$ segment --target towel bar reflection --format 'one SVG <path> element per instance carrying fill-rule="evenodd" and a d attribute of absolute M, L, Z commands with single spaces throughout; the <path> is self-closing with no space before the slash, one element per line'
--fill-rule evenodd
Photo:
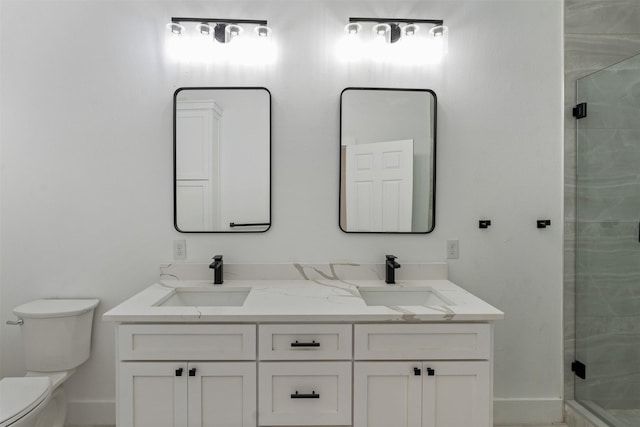
<path fill-rule="evenodd" d="M 228 225 L 232 228 L 236 227 L 255 226 L 269 226 L 272 224 L 268 223 L 236 223 L 232 222 Z"/>

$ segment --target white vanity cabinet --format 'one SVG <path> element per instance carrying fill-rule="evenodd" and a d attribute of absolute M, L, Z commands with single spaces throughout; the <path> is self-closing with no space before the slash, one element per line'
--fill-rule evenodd
<path fill-rule="evenodd" d="M 257 418 L 256 403 L 257 376 L 256 371 L 255 325 L 127 325 L 118 326 L 118 427 L 202 427 L 206 426 L 255 427 Z"/>
<path fill-rule="evenodd" d="M 118 328 L 118 427 L 171 427 L 342 426 L 365 427 L 492 427 L 492 326 L 488 323 L 349 323 L 316 324 L 121 324 Z"/>
<path fill-rule="evenodd" d="M 491 337 L 491 328 L 489 324 L 370 324 L 355 325 L 354 372 L 354 427 L 492 427 Z"/>
<path fill-rule="evenodd" d="M 204 280 L 179 280 L 155 283 L 102 315 L 105 320 L 117 322 L 117 427 L 277 427 L 292 426 L 341 427 L 492 427 L 493 321 L 502 319 L 505 314 L 446 279 L 445 265 L 417 266 L 414 273 L 429 279 L 403 280 L 394 287 L 385 286 L 377 277 L 380 266 L 358 270 L 358 276 L 372 274 L 372 279 L 337 280 L 279 279 L 280 272 L 290 277 L 289 268 L 255 266 L 246 272 L 273 275 L 264 281 L 235 276 L 220 287 L 210 285 L 208 263 L 162 271 L 169 276 L 200 277 Z M 398 305 L 396 296 L 419 288 L 435 298 L 419 306 Z M 226 291 L 242 290 L 246 298 L 241 305 L 212 304 Z M 371 305 L 360 296 L 374 290 L 390 305 Z M 196 301 L 184 298 L 177 305 L 165 304 L 176 295 L 197 296 Z M 337 265 L 326 267 L 334 276 Z M 403 265 L 403 275 L 413 267 Z"/>

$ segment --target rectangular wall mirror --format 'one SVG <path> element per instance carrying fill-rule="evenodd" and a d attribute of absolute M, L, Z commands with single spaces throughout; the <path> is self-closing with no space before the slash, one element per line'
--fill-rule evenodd
<path fill-rule="evenodd" d="M 340 184 L 339 223 L 342 231 L 352 233 L 430 233 L 435 226 L 436 104 L 436 94 L 430 89 L 345 88 L 341 94 L 340 115 Z"/>
<path fill-rule="evenodd" d="M 271 95 L 265 87 L 192 87 L 177 89 L 174 95 L 174 222 L 176 230 L 183 232 L 263 232 L 269 229 L 271 222 Z"/>

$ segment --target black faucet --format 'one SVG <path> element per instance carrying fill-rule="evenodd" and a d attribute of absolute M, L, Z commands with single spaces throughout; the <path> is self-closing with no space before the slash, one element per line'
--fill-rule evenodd
<path fill-rule="evenodd" d="M 209 268 L 214 269 L 214 285 L 218 285 L 223 283 L 223 255 L 217 255 L 213 257 L 214 261 L 210 264 Z"/>
<path fill-rule="evenodd" d="M 395 269 L 399 268 L 402 266 L 397 262 L 395 260 L 397 257 L 393 255 L 386 255 L 386 273 L 385 282 L 388 284 L 395 284 Z"/>

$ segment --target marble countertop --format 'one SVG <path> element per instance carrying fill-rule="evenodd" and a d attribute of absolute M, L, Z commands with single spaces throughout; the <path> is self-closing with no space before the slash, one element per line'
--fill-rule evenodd
<path fill-rule="evenodd" d="M 153 284 L 105 313 L 102 318 L 107 321 L 133 323 L 170 322 L 194 323 L 203 322 L 424 322 L 485 322 L 504 318 L 504 313 L 448 280 L 398 280 L 395 285 L 387 285 L 381 280 L 328 280 L 225 280 L 224 285 L 215 285 L 216 290 L 247 288 L 252 288 L 242 306 L 159 306 L 174 294 L 178 288 L 214 288 L 210 281 L 196 280 L 166 280 Z M 357 290 L 371 287 L 393 289 L 422 287 L 429 288 L 446 301 L 447 305 L 401 306 L 367 306 Z"/>

